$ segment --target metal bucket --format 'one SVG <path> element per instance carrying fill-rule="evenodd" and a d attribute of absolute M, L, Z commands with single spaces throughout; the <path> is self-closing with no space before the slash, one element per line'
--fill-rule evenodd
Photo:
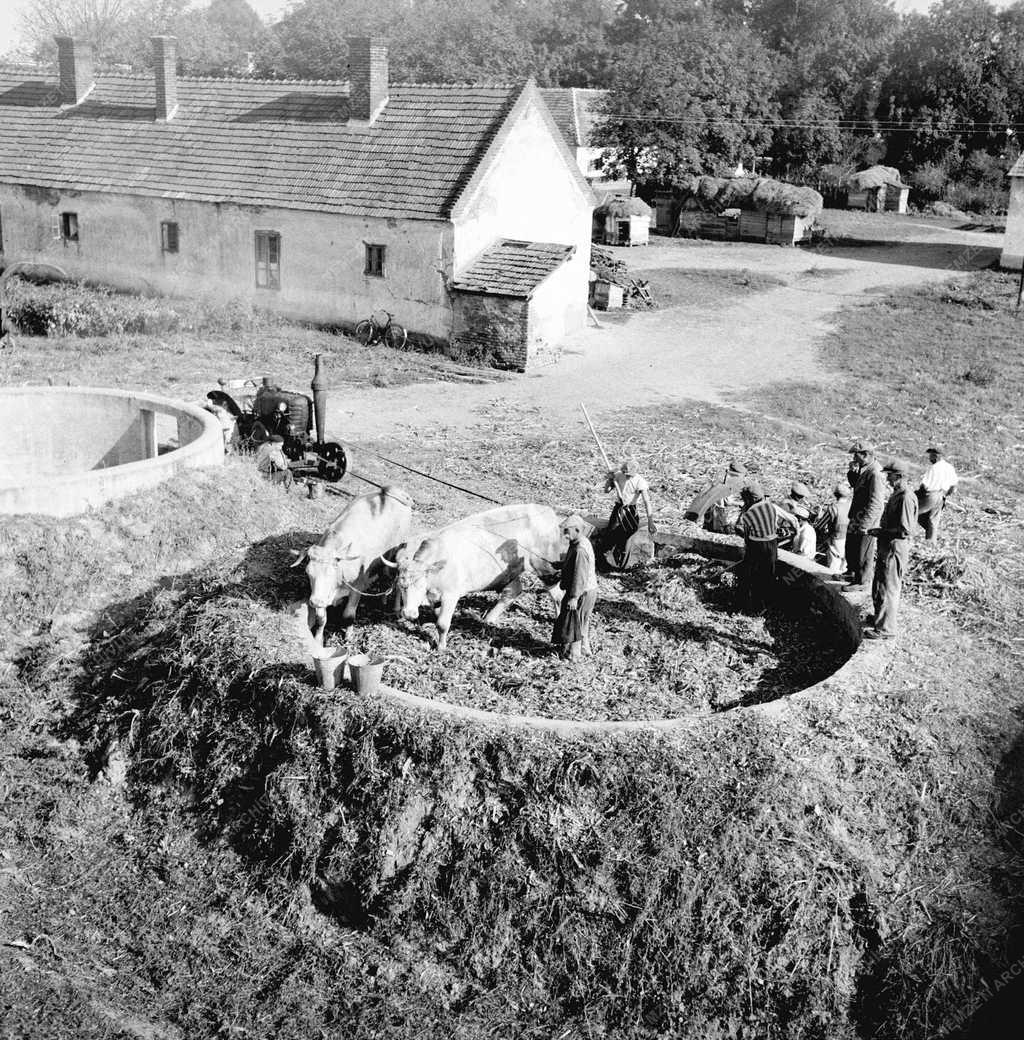
<path fill-rule="evenodd" d="M 344 685 L 346 664 L 349 660 L 348 652 L 332 657 L 314 658 L 314 668 L 321 687 L 326 691 L 332 691 Z"/>
<path fill-rule="evenodd" d="M 348 664 L 353 688 L 357 693 L 368 695 L 376 693 L 380 685 L 386 659 L 374 657 L 364 654 L 357 654 L 348 658 Z"/>

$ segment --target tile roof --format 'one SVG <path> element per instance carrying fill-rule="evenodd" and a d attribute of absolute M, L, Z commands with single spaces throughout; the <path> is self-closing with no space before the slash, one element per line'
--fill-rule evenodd
<path fill-rule="evenodd" d="M 471 266 L 454 281 L 453 288 L 457 291 L 517 297 L 529 297 L 541 282 L 573 255 L 576 247 L 553 243 L 541 243 L 504 239 L 477 258 Z"/>
<path fill-rule="evenodd" d="M 0 66 L 0 181 L 44 187 L 117 192 L 204 201 L 292 208 L 383 217 L 446 218 L 524 90 L 522 85 L 438 85 L 392 84 L 387 107 L 371 127 L 348 126 L 348 83 L 328 81 L 277 81 L 178 77 L 178 112 L 170 122 L 155 122 L 155 91 L 152 76 L 120 74 L 97 76 L 95 87 L 77 107 L 62 110 L 58 105 L 55 77 Z"/>
<path fill-rule="evenodd" d="M 554 119 L 571 149 L 593 146 L 596 125 L 601 117 L 599 109 L 600 103 L 608 94 L 608 90 L 577 88 L 541 88 L 540 92 L 548 106 Z"/>

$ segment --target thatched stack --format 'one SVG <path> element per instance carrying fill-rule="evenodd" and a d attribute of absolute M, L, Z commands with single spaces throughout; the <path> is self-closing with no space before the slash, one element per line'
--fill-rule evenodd
<path fill-rule="evenodd" d="M 815 190 L 766 178 L 748 177 L 722 178 L 707 176 L 692 176 L 681 179 L 676 185 L 685 199 L 689 196 L 696 199 L 706 211 L 720 212 L 732 208 L 803 217 L 816 217 L 823 208 L 823 197 Z"/>
<path fill-rule="evenodd" d="M 596 209 L 595 214 L 617 218 L 624 218 L 632 216 L 646 216 L 650 218 L 653 212 L 650 206 L 641 199 L 634 196 L 612 196 Z"/>
<path fill-rule="evenodd" d="M 896 168 L 879 165 L 875 165 L 865 170 L 851 174 L 848 180 L 849 187 L 857 191 L 866 191 L 890 185 L 904 186 L 899 172 Z"/>

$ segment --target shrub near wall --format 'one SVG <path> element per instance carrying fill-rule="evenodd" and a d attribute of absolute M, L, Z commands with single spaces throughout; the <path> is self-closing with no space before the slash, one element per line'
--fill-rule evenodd
<path fill-rule="evenodd" d="M 115 735 L 131 748 L 138 794 L 168 776 L 188 786 L 208 831 L 227 835 L 257 861 L 308 883 L 321 906 L 355 926 L 372 928 L 383 938 L 412 938 L 427 957 L 443 962 L 479 987 L 524 988 L 530 1000 L 626 1037 L 661 1030 L 684 1036 L 840 1037 L 853 1034 L 849 1011 L 857 996 L 858 965 L 871 943 L 870 868 L 830 814 L 843 811 L 840 791 L 805 791 L 805 779 L 782 751 L 782 733 L 741 713 L 709 722 L 705 731 L 673 738 L 651 734 L 569 741 L 532 733 L 464 724 L 317 690 L 301 665 L 266 664 L 270 611 L 248 588 L 211 575 L 182 590 L 163 592 L 140 606 L 133 627 L 97 644 L 85 671 L 99 677 L 83 699 L 78 721 L 100 753 Z"/>

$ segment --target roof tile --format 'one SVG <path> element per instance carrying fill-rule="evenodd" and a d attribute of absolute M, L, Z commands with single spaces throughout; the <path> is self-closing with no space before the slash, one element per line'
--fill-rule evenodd
<path fill-rule="evenodd" d="M 353 214 L 445 219 L 523 90 L 518 86 L 392 84 L 389 103 L 372 127 L 348 126 L 348 84 L 341 82 L 178 78 L 179 111 L 171 122 L 155 122 L 155 89 L 151 78 L 125 74 L 98 76 L 93 90 L 76 108 L 60 109 L 54 78 L 0 67 L 0 182 L 246 204 L 255 204 Z"/>
<path fill-rule="evenodd" d="M 528 298 L 544 280 L 573 255 L 576 247 L 554 243 L 540 243 L 506 239 L 487 250 L 454 282 L 453 288 L 457 291 Z"/>

